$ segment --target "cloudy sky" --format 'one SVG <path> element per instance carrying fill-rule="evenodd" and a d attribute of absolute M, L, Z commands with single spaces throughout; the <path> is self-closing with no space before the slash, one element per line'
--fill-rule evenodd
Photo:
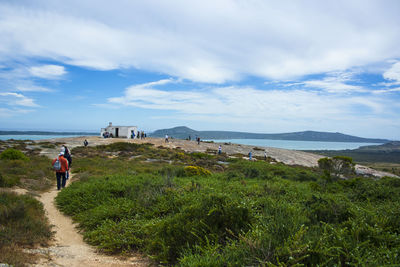
<path fill-rule="evenodd" d="M 0 130 L 75 130 L 97 131 L 111 122 L 120 125 L 136 125 L 147 131 L 183 125 L 199 130 L 225 130 L 270 133 L 291 132 L 307 130 L 338 132 L 365 137 L 400 139 L 400 1 L 382 0 L 273 1 L 261 0 L 146 1 L 52 0 L 9 1 L 1 0 L 0 5 Z"/>

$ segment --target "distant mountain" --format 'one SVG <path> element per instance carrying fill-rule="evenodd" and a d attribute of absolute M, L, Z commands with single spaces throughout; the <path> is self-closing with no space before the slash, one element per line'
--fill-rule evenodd
<path fill-rule="evenodd" d="M 362 164 L 367 163 L 393 163 L 400 164 L 400 141 L 393 141 L 380 145 L 362 146 L 356 149 L 338 150 L 309 150 L 308 152 L 319 154 L 332 157 L 335 156 L 347 156 L 353 158 L 354 161 Z"/>
<path fill-rule="evenodd" d="M 311 141 L 320 141 L 343 142 L 354 142 L 377 143 L 386 143 L 391 140 L 383 139 L 364 138 L 338 133 L 308 131 L 288 133 L 272 134 L 250 133 L 244 132 L 222 131 L 197 131 L 184 126 L 174 127 L 174 128 L 158 130 L 149 135 L 155 137 L 163 137 L 167 135 L 174 138 L 181 139 L 187 139 L 190 135 L 193 140 L 197 136 L 203 139 L 261 139 L 284 140 Z"/>
<path fill-rule="evenodd" d="M 393 141 L 380 145 L 378 145 L 362 146 L 355 150 L 357 151 L 367 151 L 372 152 L 376 151 L 385 152 L 400 152 L 400 141 Z"/>
<path fill-rule="evenodd" d="M 99 133 L 81 132 L 60 132 L 42 131 L 0 131 L 0 135 L 99 135 Z"/>

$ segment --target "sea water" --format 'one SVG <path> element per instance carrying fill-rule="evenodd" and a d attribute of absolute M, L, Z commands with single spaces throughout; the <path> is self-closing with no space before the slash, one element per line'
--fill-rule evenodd
<path fill-rule="evenodd" d="M 0 140 L 7 140 L 11 139 L 18 140 L 39 140 L 48 139 L 59 138 L 74 137 L 78 137 L 81 135 L 0 135 Z"/>
<path fill-rule="evenodd" d="M 259 139 L 224 139 L 222 140 L 207 140 L 209 141 L 213 141 L 217 143 L 231 143 L 247 145 L 251 145 L 265 147 L 271 147 L 288 149 L 301 150 L 337 150 L 356 149 L 361 146 L 376 145 L 383 144 L 381 143 L 372 143 L 350 142 L 336 142 L 314 141 L 305 141 L 283 140 Z"/>

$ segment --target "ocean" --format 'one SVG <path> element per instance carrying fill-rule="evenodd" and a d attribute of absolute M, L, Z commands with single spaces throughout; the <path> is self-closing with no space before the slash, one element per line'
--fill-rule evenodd
<path fill-rule="evenodd" d="M 282 140 L 258 139 L 226 139 L 222 140 L 207 140 L 209 141 L 213 141 L 217 143 L 233 143 L 238 144 L 260 146 L 271 147 L 288 149 L 301 150 L 337 150 L 356 149 L 362 146 L 375 145 L 379 145 L 382 143 L 370 143 L 348 142 L 336 142 L 314 141 L 304 141 Z"/>
<path fill-rule="evenodd" d="M 7 140 L 11 139 L 18 140 L 39 140 L 56 138 L 75 137 L 81 136 L 79 135 L 0 135 L 0 140 Z"/>

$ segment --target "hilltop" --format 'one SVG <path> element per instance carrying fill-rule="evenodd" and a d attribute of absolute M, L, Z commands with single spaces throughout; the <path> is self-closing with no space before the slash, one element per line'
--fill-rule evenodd
<path fill-rule="evenodd" d="M 357 149 L 348 150 L 337 150 L 333 151 L 323 150 L 310 150 L 307 152 L 315 153 L 327 156 L 337 156 L 339 155 L 352 157 L 355 161 L 363 163 L 375 163 L 379 162 L 392 163 L 400 164 L 400 141 L 393 141 L 380 145 L 375 145 L 363 146 Z"/>
<path fill-rule="evenodd" d="M 197 131 L 184 126 L 180 126 L 168 129 L 161 129 L 154 132 L 149 136 L 156 137 L 164 137 L 166 134 L 174 138 L 181 139 L 187 139 L 190 135 L 192 139 L 198 136 L 204 139 L 260 139 L 283 140 L 308 141 L 319 141 L 342 142 L 354 142 L 377 143 L 386 143 L 391 141 L 389 139 L 365 138 L 340 133 L 309 131 L 286 133 L 269 134 L 265 133 L 236 132 L 232 131 Z"/>

